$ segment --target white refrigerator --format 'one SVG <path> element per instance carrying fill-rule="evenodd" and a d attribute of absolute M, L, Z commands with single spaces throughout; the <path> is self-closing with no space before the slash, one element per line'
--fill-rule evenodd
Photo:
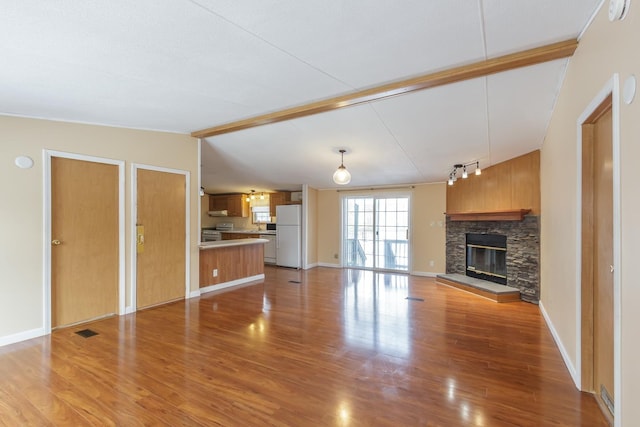
<path fill-rule="evenodd" d="M 301 268 L 301 205 L 282 205 L 276 207 L 276 264 L 280 266 L 297 268 Z"/>

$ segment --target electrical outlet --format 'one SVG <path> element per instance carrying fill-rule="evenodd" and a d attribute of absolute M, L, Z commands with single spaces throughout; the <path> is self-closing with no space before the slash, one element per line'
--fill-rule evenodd
<path fill-rule="evenodd" d="M 213 269 L 212 275 L 214 276 L 212 277 L 217 277 L 218 275 L 218 269 Z"/>
<path fill-rule="evenodd" d="M 432 267 L 434 266 L 434 260 L 430 260 L 429 262 L 429 266 Z"/>

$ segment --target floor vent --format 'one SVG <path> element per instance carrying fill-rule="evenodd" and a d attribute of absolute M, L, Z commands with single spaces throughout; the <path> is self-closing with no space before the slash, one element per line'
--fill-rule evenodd
<path fill-rule="evenodd" d="M 612 415 L 614 414 L 614 403 L 612 398 L 605 386 L 601 384 L 600 389 L 600 391 L 601 397 L 608 410 L 609 410 Z"/>
<path fill-rule="evenodd" d="M 302 281 L 295 280 L 290 280 L 288 281 L 289 283 L 300 284 L 301 282 Z"/>
<path fill-rule="evenodd" d="M 415 301 L 424 302 L 424 299 L 423 298 L 413 297 L 407 297 L 405 298 L 406 300 Z"/>
<path fill-rule="evenodd" d="M 78 331 L 75 333 L 85 338 L 88 338 L 93 336 L 98 335 L 98 333 L 92 330 L 88 329 L 86 329 Z"/>

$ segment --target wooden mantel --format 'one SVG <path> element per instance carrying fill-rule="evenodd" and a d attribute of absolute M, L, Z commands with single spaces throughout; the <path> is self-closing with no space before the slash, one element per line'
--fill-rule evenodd
<path fill-rule="evenodd" d="M 532 211 L 530 209 L 515 209 L 511 210 L 494 211 L 480 212 L 446 212 L 447 217 L 452 221 L 522 221 L 525 215 Z"/>

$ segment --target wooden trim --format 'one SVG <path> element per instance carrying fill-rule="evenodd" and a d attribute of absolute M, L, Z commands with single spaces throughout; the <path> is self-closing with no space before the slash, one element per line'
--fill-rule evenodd
<path fill-rule="evenodd" d="M 594 250 L 593 244 L 594 240 L 593 205 L 593 132 L 594 125 L 586 122 L 582 127 L 582 219 L 581 224 L 582 228 L 581 235 L 581 308 L 581 361 L 581 390 L 591 392 L 595 391 L 593 376 L 594 342 L 593 262 Z"/>
<path fill-rule="evenodd" d="M 451 221 L 522 221 L 527 214 L 532 210 L 530 209 L 517 209 L 513 210 L 498 211 L 482 212 L 461 212 L 453 213 L 449 212 L 445 213 Z"/>
<path fill-rule="evenodd" d="M 578 45 L 578 41 L 573 39 L 563 41 L 498 57 L 492 59 L 484 60 L 382 85 L 323 100 L 302 105 L 192 132 L 191 136 L 197 138 L 203 138 L 232 132 L 259 126 L 330 111 L 367 102 L 375 101 L 389 97 L 458 82 L 572 56 Z"/>
<path fill-rule="evenodd" d="M 594 124 L 600 119 L 602 115 L 608 112 L 612 107 L 613 98 L 611 94 L 606 97 L 604 101 L 590 114 L 583 124 Z"/>

